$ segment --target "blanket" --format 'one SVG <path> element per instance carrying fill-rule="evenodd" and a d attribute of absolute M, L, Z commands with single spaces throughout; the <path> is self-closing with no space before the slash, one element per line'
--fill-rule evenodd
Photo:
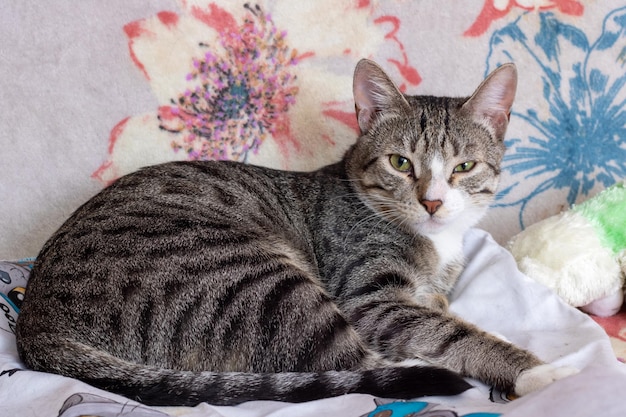
<path fill-rule="evenodd" d="M 551 291 L 526 277 L 517 270 L 514 259 L 485 232 L 475 229 L 466 236 L 463 250 L 470 261 L 451 297 L 451 310 L 486 330 L 533 351 L 544 360 L 559 365 L 575 366 L 583 371 L 579 374 L 557 382 L 541 391 L 513 401 L 501 393 L 474 380 L 468 381 L 475 387 L 458 396 L 421 398 L 410 401 L 397 401 L 356 394 L 299 404 L 291 404 L 265 401 L 245 403 L 235 407 L 220 407 L 203 404 L 196 407 L 147 407 L 68 378 L 24 370 L 18 359 L 12 330 L 19 310 L 20 293 L 27 282 L 29 264 L 0 263 L 0 308 L 4 314 L 0 319 L 0 416 L 34 416 L 77 417 L 81 415 L 144 417 L 184 416 L 189 417 L 239 417 L 340 415 L 348 417 L 397 415 L 404 416 L 463 416 L 467 417 L 534 416 L 623 416 L 626 409 L 622 389 L 626 381 L 626 366 L 616 360 L 606 334 L 590 317 L 565 304 Z"/>

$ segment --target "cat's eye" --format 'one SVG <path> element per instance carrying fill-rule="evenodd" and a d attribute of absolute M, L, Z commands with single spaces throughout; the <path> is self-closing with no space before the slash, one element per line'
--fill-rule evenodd
<path fill-rule="evenodd" d="M 402 156 L 397 154 L 394 154 L 390 156 L 390 162 L 393 168 L 401 172 L 407 172 L 411 170 L 412 166 L 412 164 L 410 160 Z"/>
<path fill-rule="evenodd" d="M 467 161 L 456 166 L 453 171 L 455 173 L 461 173 L 468 172 L 473 169 L 476 164 L 474 161 Z"/>

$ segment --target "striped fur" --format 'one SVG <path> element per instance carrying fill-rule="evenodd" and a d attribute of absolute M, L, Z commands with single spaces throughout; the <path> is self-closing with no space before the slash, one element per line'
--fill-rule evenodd
<path fill-rule="evenodd" d="M 310 173 L 278 171 L 231 162 L 175 162 L 146 168 L 118 180 L 78 209 L 42 248 L 34 267 L 17 328 L 18 349 L 23 362 L 32 369 L 67 375 L 150 404 L 232 404 L 254 399 L 302 401 L 354 392 L 399 398 L 458 393 L 470 387 L 458 374 L 478 378 L 502 389 L 513 390 L 519 374 L 543 363 L 534 356 L 486 333 L 447 312 L 446 297 L 462 268 L 461 241 L 463 233 L 481 217 L 495 192 L 503 150 L 502 115 L 510 108 L 512 66 L 490 77 L 470 99 L 403 96 L 375 64 L 363 60 L 354 72 L 357 115 L 363 134 L 341 162 Z M 411 170 L 397 170 L 390 161 L 390 155 L 401 155 L 411 162 Z M 401 362 L 418 360 L 430 366 L 403 367 Z M 456 173 L 459 165 L 473 168 Z"/>

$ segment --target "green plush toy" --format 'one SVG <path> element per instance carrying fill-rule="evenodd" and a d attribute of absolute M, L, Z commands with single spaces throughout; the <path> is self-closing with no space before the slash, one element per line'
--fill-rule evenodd
<path fill-rule="evenodd" d="M 568 303 L 589 313 L 600 316 L 610 316 L 619 311 L 623 303 L 624 295 L 623 289 L 626 272 L 626 184 L 622 182 L 612 186 L 586 202 L 574 206 L 569 210 L 541 221 L 527 228 L 512 239 L 508 245 L 518 264 L 519 269 L 527 275 L 551 288 Z"/>

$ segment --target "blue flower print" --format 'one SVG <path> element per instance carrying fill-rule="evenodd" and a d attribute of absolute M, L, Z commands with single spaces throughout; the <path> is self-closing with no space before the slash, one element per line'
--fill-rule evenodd
<path fill-rule="evenodd" d="M 553 204 L 555 191 L 559 193 L 563 206 L 568 206 L 588 196 L 591 192 L 611 185 L 626 175 L 626 6 L 610 12 L 604 20 L 600 37 L 592 43 L 584 31 L 561 21 L 552 13 L 527 13 L 492 35 L 487 63 L 487 72 L 506 62 L 516 62 L 525 72 L 520 77 L 518 96 L 512 114 L 510 133 L 503 167 L 504 175 L 503 188 L 498 196 L 496 207 L 519 207 L 519 224 L 522 229 L 532 216 L 527 216 L 528 207 L 547 197 Z M 537 91 L 542 98 L 537 101 Z"/>

